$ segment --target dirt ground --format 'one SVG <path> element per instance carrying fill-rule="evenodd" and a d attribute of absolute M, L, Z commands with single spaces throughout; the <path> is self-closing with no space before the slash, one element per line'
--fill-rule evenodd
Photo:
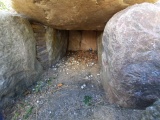
<path fill-rule="evenodd" d="M 97 62 L 97 56 L 96 52 L 92 51 L 85 52 L 81 51 L 76 52 L 68 52 L 66 57 L 65 57 L 55 65 L 44 73 L 42 79 L 39 81 L 25 92 L 23 97 L 21 97 L 18 99 L 13 107 L 7 108 L 4 111 L 5 116 L 5 120 L 63 120 L 140 120 L 143 110 L 124 109 L 114 105 L 112 105 L 107 102 L 107 98 L 102 86 L 101 82 L 100 73 L 101 75 L 99 66 Z"/>

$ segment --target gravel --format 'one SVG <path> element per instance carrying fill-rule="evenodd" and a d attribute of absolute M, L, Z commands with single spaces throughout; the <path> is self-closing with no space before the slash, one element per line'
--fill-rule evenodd
<path fill-rule="evenodd" d="M 5 116 L 5 120 L 21 120 L 25 119 L 32 120 L 139 120 L 143 111 L 142 110 L 124 109 L 114 105 L 112 105 L 107 102 L 107 98 L 102 86 L 100 76 L 101 74 L 97 58 L 97 53 L 93 51 L 84 52 L 82 51 L 75 52 L 68 52 L 66 56 L 60 61 L 51 68 L 44 73 L 43 78 L 30 88 L 24 93 L 24 97 L 20 97 L 16 102 L 13 107 L 7 108 L 4 111 Z"/>

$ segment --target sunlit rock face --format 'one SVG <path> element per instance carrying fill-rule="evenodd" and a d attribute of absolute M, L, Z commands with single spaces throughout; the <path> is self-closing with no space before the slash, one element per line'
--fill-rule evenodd
<path fill-rule="evenodd" d="M 112 16 L 112 15 L 121 10 L 127 7 L 136 3 L 149 2 L 154 2 L 158 0 L 86 0 L 36 0 L 12 0 L 13 7 L 17 12 L 25 15 L 33 19 L 43 23 L 46 24 L 53 26 L 53 27 L 58 29 L 77 30 L 103 30 L 106 23 Z"/>
<path fill-rule="evenodd" d="M 155 4 L 144 3 L 142 4 L 135 5 L 124 10 L 118 13 L 111 18 L 107 24 L 104 31 L 103 35 L 103 39 L 102 41 L 104 49 L 102 56 L 103 76 L 103 85 L 109 96 L 109 100 L 111 103 L 115 103 L 120 105 L 124 107 L 143 108 L 153 103 L 156 99 L 160 97 L 160 18 L 160 7 L 159 3 Z"/>

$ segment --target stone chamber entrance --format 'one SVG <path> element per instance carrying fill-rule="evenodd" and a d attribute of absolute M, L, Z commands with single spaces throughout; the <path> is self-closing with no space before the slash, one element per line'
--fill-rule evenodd
<path fill-rule="evenodd" d="M 5 120 L 16 120 L 20 119 L 39 120 L 82 120 L 80 119 L 89 120 L 137 120 L 140 116 L 142 112 L 141 110 L 125 109 L 121 108 L 118 106 L 109 104 L 107 100 L 106 95 L 103 89 L 101 81 L 101 74 L 100 69 L 101 65 L 102 39 L 102 31 L 81 31 L 77 30 L 73 31 L 65 30 L 56 30 L 50 27 L 45 26 L 39 23 L 31 22 L 31 23 L 36 41 L 36 52 L 37 58 L 43 67 L 44 71 L 42 75 L 41 79 L 23 93 L 20 97 L 16 98 L 14 105 L 11 107 L 7 107 L 4 111 Z"/>
<path fill-rule="evenodd" d="M 159 18 L 160 14 L 160 2 L 157 0 L 113 0 L 115 1 L 107 0 L 73 0 L 75 1 L 68 0 L 64 1 L 56 0 L 0 0 L 0 69 L 0 120 L 141 120 L 160 119 L 160 111 L 159 107 L 160 103 L 160 46 L 160 26 L 160 22 Z M 9 5 L 6 1 L 10 1 Z"/>
<path fill-rule="evenodd" d="M 31 22 L 36 41 L 36 46 L 37 58 L 41 63 L 44 69 L 46 69 L 50 67 L 61 59 L 65 54 L 66 53 L 70 51 L 74 52 L 79 51 L 90 51 L 97 53 L 97 59 L 99 60 L 99 64 L 101 60 L 102 44 L 102 31 L 91 31 L 73 30 L 56 30 L 52 28 L 45 26 L 39 23 L 33 22 Z"/>

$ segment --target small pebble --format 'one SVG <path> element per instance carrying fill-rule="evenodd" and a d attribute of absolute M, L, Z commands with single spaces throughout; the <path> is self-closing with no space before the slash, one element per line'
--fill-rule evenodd
<path fill-rule="evenodd" d="M 83 84 L 81 87 L 81 89 L 84 89 L 86 86 L 86 84 Z"/>
<path fill-rule="evenodd" d="M 53 68 L 53 70 L 57 70 L 57 68 Z"/>
<path fill-rule="evenodd" d="M 89 79 L 87 75 L 85 78 L 85 79 Z"/>

